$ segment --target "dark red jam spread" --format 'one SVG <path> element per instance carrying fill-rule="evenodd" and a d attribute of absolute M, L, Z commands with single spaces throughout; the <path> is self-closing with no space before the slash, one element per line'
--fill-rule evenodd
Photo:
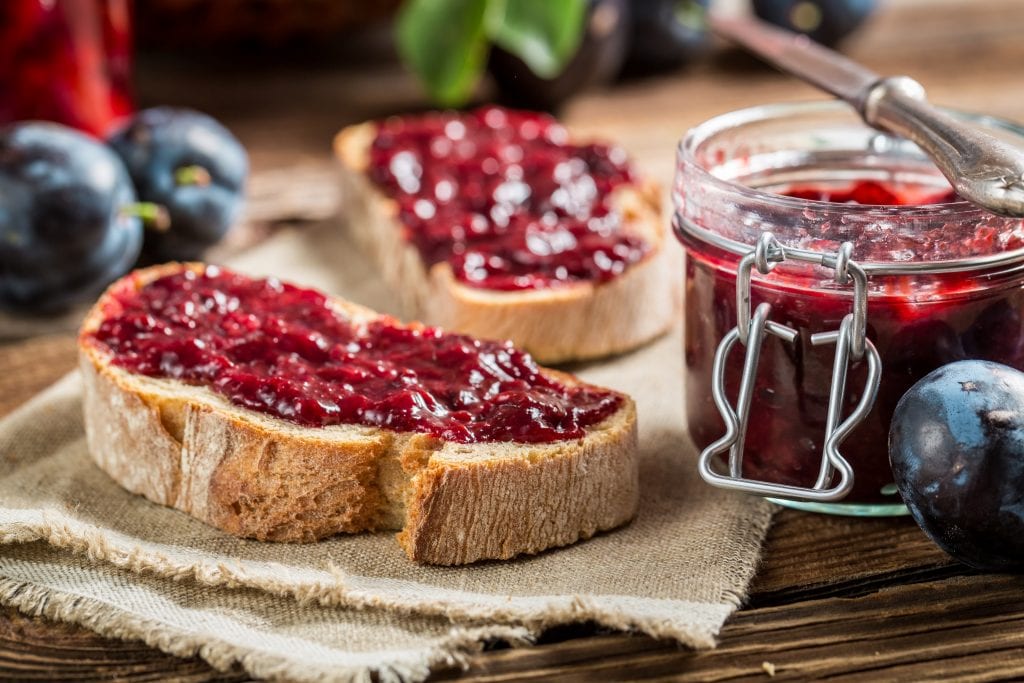
<path fill-rule="evenodd" d="M 824 202 L 888 206 L 929 205 L 960 201 L 959 196 L 952 189 L 938 191 L 934 189 L 908 185 L 897 186 L 887 185 L 874 181 L 859 181 L 849 185 L 838 187 L 812 186 L 795 186 L 786 189 L 781 193 L 791 197 Z"/>
<path fill-rule="evenodd" d="M 93 338 L 113 354 L 113 364 L 133 372 L 206 386 L 239 405 L 307 426 L 356 424 L 432 434 L 450 441 L 466 443 L 485 441 L 545 442 L 583 437 L 587 427 L 601 422 L 620 408 L 621 396 L 592 388 L 564 386 L 542 375 L 530 356 L 506 343 L 483 341 L 430 328 L 406 328 L 387 318 L 356 326 L 332 308 L 325 294 L 268 279 L 253 279 L 211 266 L 201 273 L 186 271 L 163 277 L 139 289 L 126 287 L 116 295 Z"/>
<path fill-rule="evenodd" d="M 993 215 L 991 221 L 980 220 L 971 234 L 964 234 L 958 229 L 957 239 L 950 239 L 950 226 L 939 223 L 929 230 L 904 231 L 896 216 L 890 221 L 879 221 L 869 228 L 873 234 L 865 236 L 865 227 L 862 223 L 837 220 L 818 223 L 802 237 L 797 235 L 787 241 L 804 248 L 819 251 L 834 251 L 842 241 L 855 242 L 855 258 L 863 262 L 920 260 L 931 262 L 964 258 L 1001 251 L 1010 251 L 1024 247 L 1024 221 L 1011 231 L 1007 229 L 1003 220 Z M 930 206 L 964 201 L 951 189 L 937 189 L 933 186 L 909 183 L 885 184 L 874 181 L 861 181 L 850 184 L 835 186 L 794 186 L 781 190 L 781 194 L 795 198 L 842 204 L 868 205 L 880 208 L 889 207 Z"/>
<path fill-rule="evenodd" d="M 953 272 L 927 276 L 871 275 L 867 333 L 882 357 L 882 378 L 873 410 L 839 449 L 855 468 L 854 490 L 842 503 L 897 503 L 887 452 L 888 430 L 896 403 L 915 382 L 942 365 L 961 359 L 986 359 L 1024 370 L 1024 289 L 1020 267 L 984 272 Z M 766 301 L 772 305 L 771 319 L 801 332 L 794 346 L 768 336 L 762 348 L 745 442 L 744 475 L 756 479 L 810 487 L 817 478 L 825 430 L 834 348 L 811 346 L 811 335 L 837 329 L 843 317 L 852 310 L 849 293 L 829 291 L 778 269 L 772 275 L 752 281 L 752 307 Z M 686 403 L 690 433 L 701 449 L 724 434 L 724 426 L 710 396 L 712 366 L 718 342 L 735 324 L 735 257 L 698 242 L 687 240 L 685 349 Z M 821 201 L 903 203 L 908 196 L 901 188 L 863 183 L 842 190 L 802 187 L 782 193 Z M 851 365 L 843 413 L 848 414 L 859 400 L 866 373 L 864 362 Z M 736 349 L 726 363 L 726 392 L 734 400 L 739 389 L 743 351 Z M 940 234 L 913 237 L 927 250 L 955 252 L 961 245 Z M 960 232 L 984 238 L 988 227 L 965 226 Z"/>
<path fill-rule="evenodd" d="M 650 246 L 643 240 L 622 230 L 622 216 L 612 207 L 611 192 L 634 179 L 625 151 L 603 144 L 576 144 L 569 142 L 566 130 L 548 115 L 487 107 L 468 113 L 438 113 L 387 119 L 380 125 L 370 153 L 370 178 L 399 205 L 399 219 L 427 265 L 448 261 L 458 280 L 467 285 L 494 290 L 514 290 L 542 288 L 583 281 L 602 282 L 613 278 L 644 257 Z"/>

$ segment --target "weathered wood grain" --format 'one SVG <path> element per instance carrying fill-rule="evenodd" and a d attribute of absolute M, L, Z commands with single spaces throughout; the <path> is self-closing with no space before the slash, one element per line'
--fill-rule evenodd
<path fill-rule="evenodd" d="M 752 588 L 752 602 L 757 605 L 791 602 L 801 598 L 822 597 L 835 593 L 847 594 L 862 590 L 878 582 L 912 581 L 914 577 L 923 578 L 960 574 L 963 570 L 932 543 L 909 517 L 874 519 L 810 515 L 788 510 L 777 515 L 766 546 L 761 569 Z"/>
<path fill-rule="evenodd" d="M 107 640 L 81 628 L 25 616 L 10 608 L 0 608 L 0 681 L 100 680 L 145 681 L 176 681 L 184 683 L 244 681 L 249 678 L 240 671 L 223 673 L 214 671 L 199 658 L 181 659 L 168 655 L 139 643 Z"/>
<path fill-rule="evenodd" d="M 77 349 L 74 335 L 64 334 L 36 338 L 0 346 L 0 415 L 6 414 L 69 371 L 76 365 Z"/>
<path fill-rule="evenodd" d="M 925 680 L 990 681 L 1019 679 L 1024 673 L 1024 577 L 988 575 L 892 586 L 855 598 L 838 597 L 742 611 L 724 628 L 719 649 L 697 653 L 642 637 L 619 635 L 592 636 L 585 639 L 487 653 L 474 658 L 461 680 L 492 683 L 516 680 L 545 680 L 574 681 L 623 680 L 727 681 L 768 678 L 765 666 L 774 667 L 775 680 L 860 680 L 917 681 Z M 456 672 L 445 672 L 434 677 L 440 681 Z"/>

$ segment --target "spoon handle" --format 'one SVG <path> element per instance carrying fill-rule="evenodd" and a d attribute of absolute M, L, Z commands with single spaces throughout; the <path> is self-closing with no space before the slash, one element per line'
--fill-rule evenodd
<path fill-rule="evenodd" d="M 892 77 L 881 80 L 868 91 L 861 106 L 863 118 L 868 124 L 911 140 L 929 155 L 960 196 L 993 212 L 1007 216 L 1024 216 L 1024 151 L 998 139 L 953 117 L 929 104 L 922 85 L 907 77 Z"/>

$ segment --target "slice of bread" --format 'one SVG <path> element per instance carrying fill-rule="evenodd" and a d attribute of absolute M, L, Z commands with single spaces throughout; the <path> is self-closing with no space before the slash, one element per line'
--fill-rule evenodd
<path fill-rule="evenodd" d="M 413 561 L 452 566 L 487 559 L 506 559 L 576 542 L 629 521 L 638 504 L 636 415 L 633 402 L 625 395 L 617 412 L 588 430 L 583 438 L 536 444 L 506 442 L 454 443 L 423 433 L 406 433 L 355 424 L 306 427 L 239 406 L 206 387 L 133 373 L 113 364 L 110 351 L 93 336 L 105 318 L 118 312 L 118 297 L 183 268 L 202 269 L 202 265 L 169 264 L 136 271 L 112 285 L 87 316 L 79 336 L 80 363 L 85 387 L 84 410 L 88 447 L 96 463 L 123 487 L 162 505 L 174 507 L 233 535 L 271 541 L 312 542 L 335 534 L 399 528 L 398 541 Z M 332 300 L 338 315 L 355 323 L 379 318 L 377 313 L 342 300 Z M 568 386 L 582 384 L 571 375 L 543 369 L 544 374 Z"/>
<path fill-rule="evenodd" d="M 402 316 L 482 338 L 510 339 L 545 364 L 603 357 L 632 349 L 667 331 L 676 309 L 657 185 L 645 181 L 618 187 L 613 193 L 612 204 L 622 217 L 623 229 L 642 237 L 650 246 L 650 253 L 619 275 L 604 283 L 584 282 L 537 290 L 500 291 L 468 286 L 457 280 L 449 264 L 442 262 L 427 268 L 416 246 L 405 238 L 397 203 L 378 189 L 368 176 L 370 150 L 377 133 L 377 123 L 369 122 L 344 128 L 335 138 L 334 149 L 341 168 L 342 205 L 348 229 L 356 242 L 372 256 L 383 277 L 401 300 Z"/>

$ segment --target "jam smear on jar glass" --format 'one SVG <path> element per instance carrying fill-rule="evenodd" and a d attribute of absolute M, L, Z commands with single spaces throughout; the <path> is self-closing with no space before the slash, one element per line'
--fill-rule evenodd
<path fill-rule="evenodd" d="M 469 286 L 494 290 L 520 290 L 552 287 L 579 282 L 606 282 L 644 258 L 651 248 L 641 237 L 624 232 L 621 216 L 610 200 L 615 189 L 634 182 L 634 175 L 623 149 L 598 143 L 570 143 L 566 129 L 550 116 L 489 106 L 465 114 L 449 112 L 390 118 L 380 123 L 370 151 L 370 179 L 399 205 L 399 220 L 427 265 L 449 262 L 458 281 Z"/>
<path fill-rule="evenodd" d="M 164 276 L 139 288 L 129 281 L 114 294 L 101 324 L 91 335 L 93 342 L 112 355 L 112 364 L 135 373 L 205 386 L 238 405 L 306 426 L 354 424 L 430 434 L 454 442 L 508 441 L 536 443 L 581 438 L 587 429 L 618 411 L 623 398 L 617 394 L 584 386 L 566 386 L 542 374 L 530 356 L 506 343 L 479 340 L 426 327 L 405 327 L 386 317 L 356 325 L 336 310 L 324 294 L 271 279 L 254 279 L 209 265 L 201 272 L 187 270 Z"/>

